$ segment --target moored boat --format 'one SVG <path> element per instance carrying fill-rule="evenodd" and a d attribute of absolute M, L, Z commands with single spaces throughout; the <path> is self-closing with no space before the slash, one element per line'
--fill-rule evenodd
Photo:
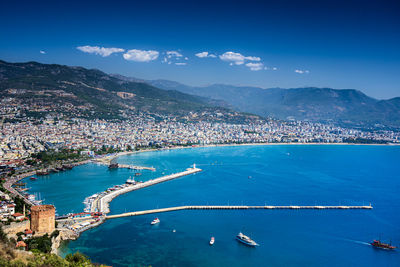
<path fill-rule="evenodd" d="M 107 167 L 110 169 L 115 169 L 119 167 L 118 163 L 112 163 Z"/>
<path fill-rule="evenodd" d="M 240 232 L 239 233 L 236 237 L 236 239 L 240 242 L 253 247 L 258 246 L 258 244 L 253 240 L 249 237 L 245 235 Z"/>
<path fill-rule="evenodd" d="M 134 178 L 128 177 L 130 178 L 126 180 L 126 184 L 128 184 L 132 185 L 136 184 L 136 180 L 135 182 Z"/>
<path fill-rule="evenodd" d="M 36 175 L 49 175 L 49 171 L 46 169 L 42 170 L 40 170 L 36 171 Z"/>

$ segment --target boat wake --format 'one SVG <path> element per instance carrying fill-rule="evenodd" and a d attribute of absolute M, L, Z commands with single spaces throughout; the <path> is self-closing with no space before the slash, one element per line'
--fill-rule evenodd
<path fill-rule="evenodd" d="M 354 243 L 364 245 L 371 246 L 371 244 L 367 242 L 357 240 L 342 238 L 338 238 L 336 239 L 341 240 Z"/>

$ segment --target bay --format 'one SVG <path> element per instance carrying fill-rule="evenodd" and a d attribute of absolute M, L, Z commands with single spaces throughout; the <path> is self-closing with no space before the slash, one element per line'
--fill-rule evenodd
<path fill-rule="evenodd" d="M 156 172 L 142 171 L 142 175 L 135 178 L 143 181 L 184 170 L 195 162 L 202 172 L 119 196 L 110 203 L 111 214 L 183 205 L 365 205 L 373 204 L 373 210 L 268 210 L 182 211 L 110 220 L 94 229 L 84 232 L 78 240 L 69 242 L 62 250 L 63 254 L 79 251 L 89 256 L 93 261 L 114 266 L 365 266 L 400 266 L 400 253 L 374 249 L 367 243 L 379 237 L 400 246 L 400 146 L 317 145 L 268 145 L 195 148 L 146 152 L 118 157 L 117 162 L 121 163 L 156 167 Z M 26 180 L 31 193 L 39 193 L 46 203 L 54 204 L 59 214 L 83 211 L 83 198 L 112 186 L 124 183 L 126 179 L 133 175 L 133 171 L 125 169 L 109 170 L 104 165 L 89 164 L 76 167 L 72 170 L 40 178 L 35 181 Z M 234 237 L 240 230 L 251 237 L 261 245 L 256 248 L 251 248 L 237 242 Z M 150 223 L 157 215 L 161 221 L 159 225 L 151 227 Z M 216 241 L 212 247 L 208 243 L 212 235 Z"/>

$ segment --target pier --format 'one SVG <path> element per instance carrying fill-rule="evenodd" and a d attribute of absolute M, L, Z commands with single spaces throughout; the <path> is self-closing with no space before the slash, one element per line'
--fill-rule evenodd
<path fill-rule="evenodd" d="M 169 212 L 173 211 L 186 210 L 250 210 L 254 209 L 273 210 L 277 210 L 288 209 L 292 210 L 305 209 L 311 210 L 315 209 L 320 210 L 320 209 L 331 210 L 336 209 L 343 210 L 356 209 L 369 210 L 373 208 L 371 204 L 367 206 L 242 206 L 184 206 L 180 206 L 167 208 L 147 210 L 142 211 L 130 212 L 120 214 L 112 215 L 107 215 L 104 219 L 111 219 L 124 217 L 145 215 L 149 214 Z"/>
<path fill-rule="evenodd" d="M 185 171 L 164 176 L 144 182 L 131 185 L 125 187 L 111 192 L 104 195 L 99 195 L 93 202 L 90 208 L 90 212 L 100 212 L 104 214 L 109 212 L 108 203 L 113 199 L 118 196 L 132 191 L 151 186 L 157 184 L 172 180 L 188 175 L 196 173 L 202 171 L 202 170 L 198 168 L 194 164 L 193 168 L 189 168 Z"/>
<path fill-rule="evenodd" d="M 135 165 L 119 164 L 118 162 L 118 168 L 124 168 L 136 170 L 146 170 L 155 171 L 157 170 L 153 167 L 136 166 Z"/>

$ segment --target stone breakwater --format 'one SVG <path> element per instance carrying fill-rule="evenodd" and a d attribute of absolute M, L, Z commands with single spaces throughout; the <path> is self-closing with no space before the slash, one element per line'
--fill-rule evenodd
<path fill-rule="evenodd" d="M 194 166 L 193 168 L 189 168 L 182 172 L 176 173 L 151 180 L 144 182 L 131 185 L 121 186 L 121 188 L 115 190 L 108 193 L 100 193 L 98 197 L 93 201 L 90 210 L 92 212 L 101 212 L 102 214 L 106 214 L 110 212 L 109 207 L 109 203 L 116 197 L 123 194 L 136 190 L 154 185 L 175 179 L 202 171 L 202 170 Z"/>

